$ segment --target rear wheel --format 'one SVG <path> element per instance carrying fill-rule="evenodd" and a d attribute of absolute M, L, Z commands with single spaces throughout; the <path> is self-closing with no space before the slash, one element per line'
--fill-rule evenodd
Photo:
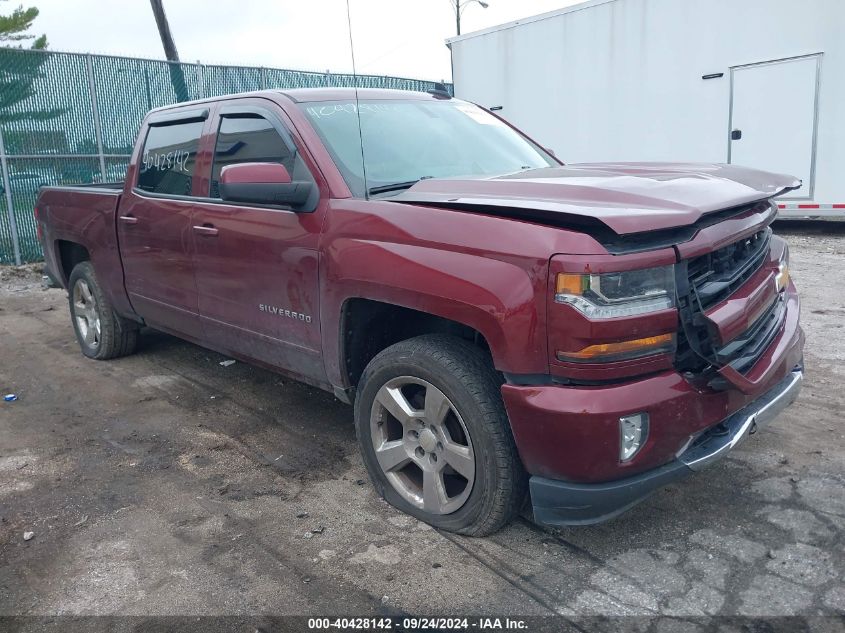
<path fill-rule="evenodd" d="M 89 358 L 104 360 L 131 354 L 135 349 L 137 343 L 138 327 L 135 323 L 118 315 L 114 310 L 99 285 L 91 262 L 85 261 L 74 267 L 69 279 L 69 303 L 72 322 L 82 353 Z"/>
<path fill-rule="evenodd" d="M 376 489 L 392 505 L 436 527 L 469 535 L 487 535 L 499 529 L 516 515 L 526 494 L 526 475 L 517 454 L 500 394 L 500 383 L 489 359 L 483 351 L 462 339 L 439 335 L 426 335 L 398 343 L 381 352 L 369 363 L 362 376 L 355 405 L 356 429 L 367 469 Z"/>

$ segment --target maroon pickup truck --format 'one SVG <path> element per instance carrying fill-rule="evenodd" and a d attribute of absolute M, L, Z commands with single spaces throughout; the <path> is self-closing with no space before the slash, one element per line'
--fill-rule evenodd
<path fill-rule="evenodd" d="M 548 525 L 588 524 L 614 517 L 664 485 L 716 462 L 795 399 L 804 376 L 798 295 L 789 275 L 788 247 L 769 227 L 778 212 L 772 198 L 801 184 L 795 178 L 727 165 L 627 163 L 566 165 L 499 117 L 477 106 L 442 94 L 342 89 L 307 89 L 234 95 L 153 110 L 143 122 L 124 184 L 44 188 L 35 209 L 48 271 L 68 291 L 71 320 L 84 355 L 98 360 L 132 353 L 141 326 L 154 328 L 325 389 L 352 406 L 363 459 L 376 490 L 396 507 L 442 529 L 477 535 L 489 534 L 508 522 L 530 498 L 535 520 Z"/>

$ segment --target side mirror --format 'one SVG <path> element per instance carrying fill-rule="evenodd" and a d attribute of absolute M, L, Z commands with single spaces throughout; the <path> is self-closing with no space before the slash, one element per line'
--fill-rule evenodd
<path fill-rule="evenodd" d="M 554 157 L 556 157 L 556 154 L 554 150 L 550 148 L 544 148 L 547 153 Z"/>
<path fill-rule="evenodd" d="M 283 165 L 276 163 L 241 163 L 222 167 L 219 184 L 220 197 L 225 201 L 265 204 L 280 204 L 294 207 L 307 202 L 314 186 L 310 181 L 293 181 L 288 171 Z"/>

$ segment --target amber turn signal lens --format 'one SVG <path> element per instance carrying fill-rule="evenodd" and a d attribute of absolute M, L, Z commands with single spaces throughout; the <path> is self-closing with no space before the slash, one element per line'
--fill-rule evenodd
<path fill-rule="evenodd" d="M 580 295 L 583 293 L 585 281 L 585 276 L 580 274 L 559 273 L 556 278 L 556 294 Z"/>
<path fill-rule="evenodd" d="M 599 361 L 631 359 L 654 354 L 673 351 L 674 343 L 674 334 L 663 334 L 655 336 L 620 342 L 590 345 L 577 352 L 569 352 L 557 351 L 558 360 L 582 362 L 594 360 Z"/>

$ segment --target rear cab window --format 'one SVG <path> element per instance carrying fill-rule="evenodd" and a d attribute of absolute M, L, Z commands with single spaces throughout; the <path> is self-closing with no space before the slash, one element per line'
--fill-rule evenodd
<path fill-rule="evenodd" d="M 145 140 L 138 172 L 137 188 L 148 193 L 188 196 L 192 194 L 192 184 L 198 150 L 204 122 L 199 120 L 184 122 L 176 122 L 163 125 L 149 125 Z"/>

